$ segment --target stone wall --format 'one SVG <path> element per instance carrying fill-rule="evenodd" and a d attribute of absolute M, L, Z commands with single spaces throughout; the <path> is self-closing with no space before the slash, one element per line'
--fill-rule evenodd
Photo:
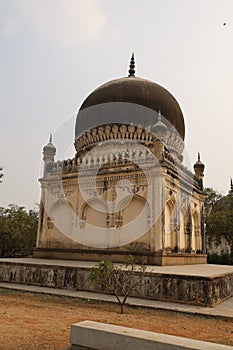
<path fill-rule="evenodd" d="M 213 306 L 228 298 L 233 295 L 233 272 L 211 277 L 185 275 L 166 273 L 155 273 L 152 271 L 146 273 L 140 287 L 131 294 L 131 296 L 145 298 L 155 300 L 160 300 L 194 304 L 194 305 Z M 26 263 L 14 262 L 13 258 L 11 262 L 1 259 L 0 264 L 0 282 L 7 282 L 57 288 L 73 289 L 83 291 L 106 293 L 104 289 L 95 287 L 90 280 L 90 271 L 91 267 L 82 267 L 53 264 L 46 264 Z M 136 273 L 134 278 L 140 278 Z"/>

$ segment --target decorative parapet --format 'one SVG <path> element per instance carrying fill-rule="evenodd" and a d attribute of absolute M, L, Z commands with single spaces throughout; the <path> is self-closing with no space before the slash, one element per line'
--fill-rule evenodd
<path fill-rule="evenodd" d="M 99 143 L 104 141 L 120 139 L 127 140 L 138 141 L 142 144 L 148 146 L 152 146 L 157 138 L 148 130 L 143 130 L 140 126 L 128 125 L 119 125 L 115 124 L 113 125 L 109 125 L 101 126 L 102 127 L 92 129 L 87 131 L 78 138 L 75 142 L 75 146 L 77 153 L 84 150 L 89 149 Z"/>

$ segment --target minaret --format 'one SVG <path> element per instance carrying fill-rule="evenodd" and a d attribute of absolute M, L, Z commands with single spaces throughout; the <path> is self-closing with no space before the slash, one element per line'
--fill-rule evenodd
<path fill-rule="evenodd" d="M 203 181 L 205 165 L 201 162 L 200 158 L 200 154 L 198 151 L 198 159 L 196 163 L 194 165 L 194 169 L 195 175 L 197 178 L 200 185 L 201 190 L 203 190 Z"/>
<path fill-rule="evenodd" d="M 48 172 L 48 164 L 53 163 L 54 161 L 54 157 L 56 153 L 56 149 L 54 145 L 52 143 L 52 134 L 50 134 L 49 141 L 49 143 L 45 146 L 43 148 L 43 152 L 44 170 L 44 176 L 45 178 Z"/>

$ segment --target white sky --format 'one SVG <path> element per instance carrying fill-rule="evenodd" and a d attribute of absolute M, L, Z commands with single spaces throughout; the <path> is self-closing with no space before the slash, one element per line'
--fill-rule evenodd
<path fill-rule="evenodd" d="M 186 148 L 192 164 L 196 161 L 198 150 L 206 166 L 205 177 L 205 185 L 226 193 L 229 187 L 229 179 L 233 174 L 232 148 L 233 136 L 233 0 L 227 0 L 62 0 L 0 0 L 0 163 L 4 168 L 4 183 L 0 185 L 0 206 L 6 206 L 12 202 L 32 209 L 40 198 L 40 187 L 37 180 L 41 172 L 42 147 L 48 142 L 49 132 L 54 133 L 54 143 L 57 148 L 57 159 L 75 155 L 73 150 L 75 115 L 85 97 L 99 85 L 114 78 L 126 76 L 131 52 L 135 51 L 136 63 L 136 75 L 156 82 L 167 88 L 179 102 L 185 116 L 186 130 Z"/>

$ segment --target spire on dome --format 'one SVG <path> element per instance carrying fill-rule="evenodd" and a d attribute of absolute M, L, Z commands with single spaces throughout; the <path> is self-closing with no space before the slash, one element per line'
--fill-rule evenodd
<path fill-rule="evenodd" d="M 52 143 L 52 133 L 50 133 L 49 142 L 50 143 Z"/>
<path fill-rule="evenodd" d="M 134 53 L 132 53 L 132 54 L 129 67 L 130 68 L 128 72 L 129 72 L 128 78 L 129 77 L 135 77 L 135 66 Z"/>
<path fill-rule="evenodd" d="M 198 152 L 198 161 L 200 161 L 200 152 Z"/>

